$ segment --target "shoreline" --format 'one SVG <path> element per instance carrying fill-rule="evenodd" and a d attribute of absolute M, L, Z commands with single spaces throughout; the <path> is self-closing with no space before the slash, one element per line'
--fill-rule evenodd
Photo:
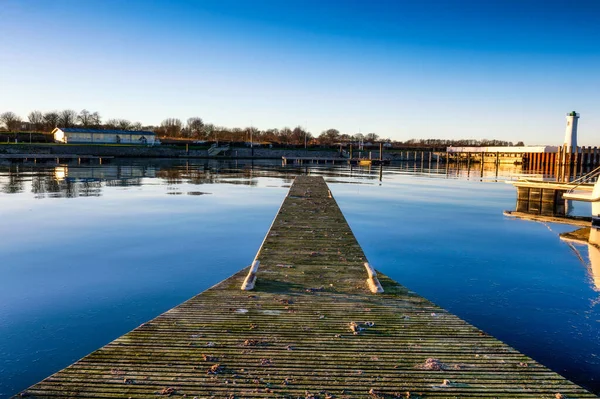
<path fill-rule="evenodd" d="M 36 155 L 54 155 L 59 159 L 61 155 L 68 156 L 86 156 L 124 158 L 171 158 L 194 159 L 274 159 L 280 160 L 285 157 L 336 158 L 345 159 L 337 149 L 291 149 L 269 148 L 256 148 L 252 149 L 247 147 L 231 148 L 229 155 L 221 155 L 213 156 L 209 155 L 208 148 L 192 148 L 188 149 L 166 146 L 103 145 L 96 145 L 76 144 L 70 145 L 48 144 L 0 144 L 0 158 L 4 155 L 27 155 L 27 158 L 32 158 Z M 379 159 L 379 149 L 373 150 L 354 151 L 355 157 L 361 154 L 365 158 L 369 158 L 369 153 L 372 159 Z M 400 153 L 383 151 L 383 158 L 387 160 L 400 159 Z"/>

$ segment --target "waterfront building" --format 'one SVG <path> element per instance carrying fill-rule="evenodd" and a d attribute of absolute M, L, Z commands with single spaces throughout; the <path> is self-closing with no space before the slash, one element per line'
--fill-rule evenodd
<path fill-rule="evenodd" d="M 447 147 L 447 154 L 453 157 L 454 160 L 467 159 L 472 159 L 477 161 L 516 164 L 526 163 L 539 160 L 546 164 L 550 154 L 556 154 L 560 149 L 556 146 L 541 145 L 543 146 L 520 146 L 488 147 L 484 146 L 478 147 Z M 565 151 L 569 153 L 582 153 L 582 148 L 577 147 L 577 134 L 578 120 L 580 115 L 574 111 L 566 114 L 567 125 L 566 125 L 564 145 Z"/>
<path fill-rule="evenodd" d="M 488 162 L 497 162 L 503 164 L 519 164 L 529 157 L 533 154 L 555 154 L 558 150 L 558 146 L 508 146 L 504 147 L 496 146 L 492 147 L 488 146 L 482 147 L 452 147 L 447 147 L 447 153 L 455 159 L 465 159 L 470 158 L 474 160 Z"/>
<path fill-rule="evenodd" d="M 55 128 L 52 133 L 56 142 L 74 144 L 123 144 L 152 145 L 157 144 L 154 132 L 148 131 L 107 130 L 93 129 L 89 129 L 76 127 L 74 128 Z"/>

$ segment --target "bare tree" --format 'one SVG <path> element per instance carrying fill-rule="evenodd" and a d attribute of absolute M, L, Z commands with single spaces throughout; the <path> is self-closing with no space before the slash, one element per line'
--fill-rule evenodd
<path fill-rule="evenodd" d="M 354 135 L 353 134 L 352 139 L 359 142 L 364 140 L 365 138 L 365 137 L 362 133 L 358 133 Z"/>
<path fill-rule="evenodd" d="M 58 112 L 54 111 L 49 111 L 51 112 L 46 112 L 43 117 L 44 119 L 45 129 L 49 130 L 50 131 L 57 127 L 59 122 L 59 116 Z"/>
<path fill-rule="evenodd" d="M 62 127 L 67 128 L 72 127 L 75 125 L 77 118 L 77 113 L 76 111 L 67 109 L 68 110 L 64 110 L 59 113 L 59 123 Z"/>
<path fill-rule="evenodd" d="M 373 133 L 368 133 L 365 137 L 365 139 L 373 142 L 378 140 L 379 138 L 379 136 L 377 134 Z"/>
<path fill-rule="evenodd" d="M 144 130 L 142 124 L 140 122 L 136 122 L 131 125 L 130 125 L 129 129 L 133 131 L 140 131 Z"/>
<path fill-rule="evenodd" d="M 297 126 L 297 127 L 293 129 L 291 139 L 293 144 L 299 145 L 303 145 L 308 139 L 309 133 L 302 128 L 301 126 Z"/>
<path fill-rule="evenodd" d="M 44 118 L 42 112 L 36 110 L 29 113 L 28 118 L 29 121 L 31 125 L 35 131 L 42 131 L 42 130 L 44 126 Z"/>
<path fill-rule="evenodd" d="M 85 128 L 87 128 L 91 126 L 93 121 L 92 120 L 92 115 L 88 110 L 84 109 L 79 113 L 77 117 L 77 121 Z"/>
<path fill-rule="evenodd" d="M 276 127 L 275 129 L 267 129 L 264 133 L 264 138 L 266 141 L 275 142 L 279 142 L 279 131 Z"/>
<path fill-rule="evenodd" d="M 118 119 L 117 122 L 117 127 L 122 130 L 129 130 L 131 126 L 131 122 L 129 120 L 123 119 Z"/>
<path fill-rule="evenodd" d="M 116 129 L 119 124 L 119 120 L 117 119 L 108 119 L 104 124 L 104 126 L 108 129 Z"/>
<path fill-rule="evenodd" d="M 91 126 L 96 127 L 94 128 L 99 128 L 101 124 L 101 117 L 98 112 L 95 112 L 91 114 L 90 117 Z"/>
<path fill-rule="evenodd" d="M 279 139 L 280 143 L 285 144 L 289 144 L 291 143 L 293 131 L 288 127 L 283 127 L 279 132 Z"/>
<path fill-rule="evenodd" d="M 167 118 L 161 123 L 161 127 L 163 130 L 166 136 L 174 137 L 175 136 L 179 136 L 181 132 L 182 126 L 182 122 L 180 119 L 176 118 Z"/>
<path fill-rule="evenodd" d="M 338 141 L 340 133 L 337 129 L 329 129 L 327 130 L 322 132 L 318 137 L 320 144 L 332 144 Z"/>
<path fill-rule="evenodd" d="M 192 117 L 187 119 L 187 128 L 189 132 L 191 137 L 200 137 L 203 131 L 204 124 L 202 118 L 198 117 Z"/>
<path fill-rule="evenodd" d="M 214 124 L 209 123 L 204 125 L 202 130 L 205 138 L 209 140 L 214 138 L 216 141 L 216 132 L 217 130 Z"/>
<path fill-rule="evenodd" d="M 21 118 L 16 114 L 13 112 L 5 112 L 1 114 L 0 115 L 0 122 L 4 124 L 9 131 L 15 131 L 19 130 L 21 122 L 22 122 Z"/>

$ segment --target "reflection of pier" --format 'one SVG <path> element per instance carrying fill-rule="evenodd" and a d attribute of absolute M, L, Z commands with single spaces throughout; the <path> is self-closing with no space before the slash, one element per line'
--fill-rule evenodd
<path fill-rule="evenodd" d="M 282 161 L 283 165 L 292 164 L 304 165 L 305 164 L 328 164 L 326 163 L 334 164 L 338 163 L 339 164 L 346 164 L 350 161 L 346 158 L 340 157 L 295 157 L 283 156 Z"/>
<path fill-rule="evenodd" d="M 600 291 L 600 182 L 598 178 L 600 174 L 600 167 L 570 183 L 559 183 L 536 181 L 521 181 L 513 183 L 517 189 L 517 207 L 516 212 L 505 212 L 506 215 L 543 222 L 572 224 L 585 227 L 578 230 L 560 235 L 561 240 L 587 245 L 590 263 L 590 270 L 596 289 Z M 575 217 L 567 216 L 568 201 L 580 201 L 592 203 L 591 217 Z M 588 183 L 596 179 L 595 184 Z M 573 248 L 581 259 L 578 251 Z"/>
<path fill-rule="evenodd" d="M 112 156 L 98 156 L 88 155 L 66 154 L 0 154 L 0 159 L 5 159 L 13 161 L 19 161 L 26 162 L 30 161 L 36 163 L 40 160 L 48 160 L 55 161 L 58 165 L 61 161 L 72 161 L 77 160 L 78 164 L 84 161 L 89 161 L 96 160 L 100 164 L 102 164 L 103 159 L 112 159 Z"/>
<path fill-rule="evenodd" d="M 588 249 L 589 263 L 589 270 L 596 290 L 600 291 L 600 229 L 586 227 L 575 231 L 574 232 L 564 233 L 560 235 L 562 241 L 586 245 Z"/>
<path fill-rule="evenodd" d="M 253 291 L 240 291 L 248 269 L 243 270 L 179 306 L 161 315 L 27 390 L 21 396 L 44 397 L 78 396 L 151 398 L 159 396 L 241 398 L 335 398 L 463 397 L 544 398 L 559 397 L 595 398 L 595 396 L 501 342 L 370 268 L 363 252 L 322 177 L 296 177 L 256 257 L 255 283 Z"/>
<path fill-rule="evenodd" d="M 537 215 L 552 216 L 564 216 L 568 214 L 569 208 L 565 195 L 567 192 L 577 188 L 583 192 L 587 192 L 591 193 L 594 189 L 594 185 L 588 183 L 584 184 L 572 183 L 560 183 L 538 180 L 528 180 L 525 179 L 510 183 L 517 188 L 517 202 L 516 211 Z"/>
<path fill-rule="evenodd" d="M 147 177 L 152 178 L 156 177 L 156 170 L 154 167 L 131 165 L 104 165 L 100 167 L 90 166 L 69 166 L 57 167 L 56 170 L 60 170 L 62 175 L 65 179 L 75 181 L 98 180 L 106 181 L 138 179 Z"/>

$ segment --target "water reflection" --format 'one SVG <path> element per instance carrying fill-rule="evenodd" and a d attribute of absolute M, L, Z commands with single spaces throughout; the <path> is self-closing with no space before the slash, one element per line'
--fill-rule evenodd
<path fill-rule="evenodd" d="M 580 260 L 588 269 L 590 277 L 590 280 L 593 284 L 595 290 L 600 292 L 600 229 L 586 227 L 571 232 L 563 233 L 560 236 L 561 240 L 568 242 L 576 255 Z M 585 261 L 580 248 L 587 248 L 588 254 L 588 262 Z"/>
<path fill-rule="evenodd" d="M 114 159 L 110 164 L 94 165 L 60 165 L 54 166 L 39 164 L 16 164 L 0 166 L 0 185 L 3 193 L 14 194 L 30 191 L 37 198 L 68 198 L 101 196 L 103 187 L 133 187 L 143 185 L 143 179 L 161 179 L 160 185 L 177 186 L 186 183 L 194 185 L 223 183 L 237 185 L 256 186 L 258 178 L 270 177 L 283 179 L 284 183 L 290 184 L 296 175 L 309 172 L 309 167 L 281 167 L 278 162 L 256 161 L 177 161 L 150 160 L 133 162 Z M 317 173 L 326 176 L 345 176 L 349 170 L 349 176 L 360 175 L 368 180 L 382 179 L 382 168 L 355 169 L 332 165 L 319 168 Z M 202 191 L 190 191 L 191 196 Z"/>
<path fill-rule="evenodd" d="M 508 221 L 500 212 L 514 205 L 514 188 L 506 184 L 480 184 L 520 177 L 520 167 L 511 165 L 483 169 L 406 162 L 381 168 L 339 165 L 281 165 L 281 161 L 148 159 L 114 160 L 107 164 L 12 164 L 0 166 L 0 305 L 0 399 L 43 378 L 241 269 L 252 259 L 294 177 L 299 174 L 324 175 L 368 258 L 384 273 L 565 375 L 599 391 L 598 332 L 599 306 L 589 307 L 598 294 L 590 288 L 586 270 L 580 267 L 570 250 L 540 225 Z M 593 272 L 597 276 L 594 258 L 599 253 L 589 252 Z"/>
<path fill-rule="evenodd" d="M 520 165 L 501 165 L 497 167 L 483 166 L 478 169 L 462 167 L 458 165 L 451 167 L 439 163 L 407 162 L 398 163 L 390 167 L 374 166 L 316 165 L 281 165 L 280 161 L 256 160 L 166 160 L 162 159 L 138 160 L 122 160 L 116 159 L 103 164 L 67 164 L 53 165 L 41 163 L 12 163 L 0 165 L 0 181 L 1 193 L 14 194 L 30 191 L 37 198 L 62 198 L 95 197 L 101 196 L 103 187 L 133 187 L 143 185 L 143 179 L 161 179 L 161 184 L 175 186 L 185 183 L 196 185 L 221 183 L 253 186 L 257 184 L 257 179 L 267 177 L 280 178 L 290 185 L 295 175 L 312 173 L 328 177 L 340 177 L 361 178 L 368 184 L 383 181 L 385 171 L 390 174 L 405 174 L 486 181 L 498 181 L 522 176 Z M 180 193 L 174 189 L 170 194 Z M 345 180 L 336 180 L 338 184 Z M 358 184 L 355 179 L 351 184 Z"/>

